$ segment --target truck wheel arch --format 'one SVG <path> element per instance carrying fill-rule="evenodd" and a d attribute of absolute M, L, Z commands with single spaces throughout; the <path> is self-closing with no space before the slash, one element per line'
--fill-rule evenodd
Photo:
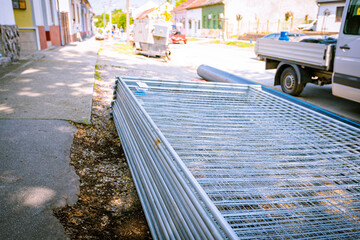
<path fill-rule="evenodd" d="M 285 62 L 280 62 L 280 64 L 278 65 L 274 80 L 274 85 L 280 85 L 281 77 L 282 73 L 287 67 L 291 67 L 295 70 L 299 84 L 303 83 L 305 84 L 311 80 L 310 74 L 306 70 L 302 69 L 299 65 L 294 64 Z"/>

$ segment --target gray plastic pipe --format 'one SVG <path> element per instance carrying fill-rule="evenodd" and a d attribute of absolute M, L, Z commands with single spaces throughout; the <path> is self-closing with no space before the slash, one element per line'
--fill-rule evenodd
<path fill-rule="evenodd" d="M 219 82 L 236 83 L 243 84 L 260 85 L 256 83 L 246 79 L 227 72 L 221 70 L 204 64 L 199 66 L 197 70 L 197 74 L 204 79 L 208 81 Z"/>

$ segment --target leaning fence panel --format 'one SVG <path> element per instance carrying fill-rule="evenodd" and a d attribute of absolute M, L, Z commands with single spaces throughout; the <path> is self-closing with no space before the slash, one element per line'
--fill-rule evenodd
<path fill-rule="evenodd" d="M 360 238 L 360 130 L 356 128 L 263 91 L 260 86 L 201 82 L 188 82 L 127 77 L 118 79 L 113 107 L 114 118 L 153 237 L 161 239 L 182 239 L 261 238 L 275 239 L 280 238 L 333 239 Z"/>

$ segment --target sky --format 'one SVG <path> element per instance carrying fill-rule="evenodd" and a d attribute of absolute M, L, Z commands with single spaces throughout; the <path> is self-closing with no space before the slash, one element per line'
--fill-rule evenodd
<path fill-rule="evenodd" d="M 93 10 L 96 15 L 101 14 L 105 11 L 109 13 L 109 6 L 111 6 L 111 10 L 116 9 L 121 9 L 126 12 L 126 0 L 88 0 L 92 6 Z M 129 3 L 130 7 L 138 7 L 144 4 L 150 0 L 129 0 Z M 160 4 L 165 2 L 165 0 L 151 0 L 152 1 L 157 4 Z"/>

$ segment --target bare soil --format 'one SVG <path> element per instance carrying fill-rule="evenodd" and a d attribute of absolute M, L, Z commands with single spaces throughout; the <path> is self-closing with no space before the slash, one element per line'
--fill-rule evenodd
<path fill-rule="evenodd" d="M 54 211 L 54 215 L 58 218 L 64 227 L 66 233 L 73 239 L 152 239 L 149 231 L 129 168 L 113 121 L 109 119 L 110 105 L 112 99 L 115 76 L 119 71 L 123 74 L 136 76 L 136 74 L 145 75 L 140 71 L 123 69 L 105 65 L 96 65 L 95 80 L 92 109 L 91 121 L 88 125 L 73 123 L 78 129 L 75 135 L 71 151 L 71 162 L 80 178 L 80 193 L 78 202 L 73 206 L 68 206 Z"/>

